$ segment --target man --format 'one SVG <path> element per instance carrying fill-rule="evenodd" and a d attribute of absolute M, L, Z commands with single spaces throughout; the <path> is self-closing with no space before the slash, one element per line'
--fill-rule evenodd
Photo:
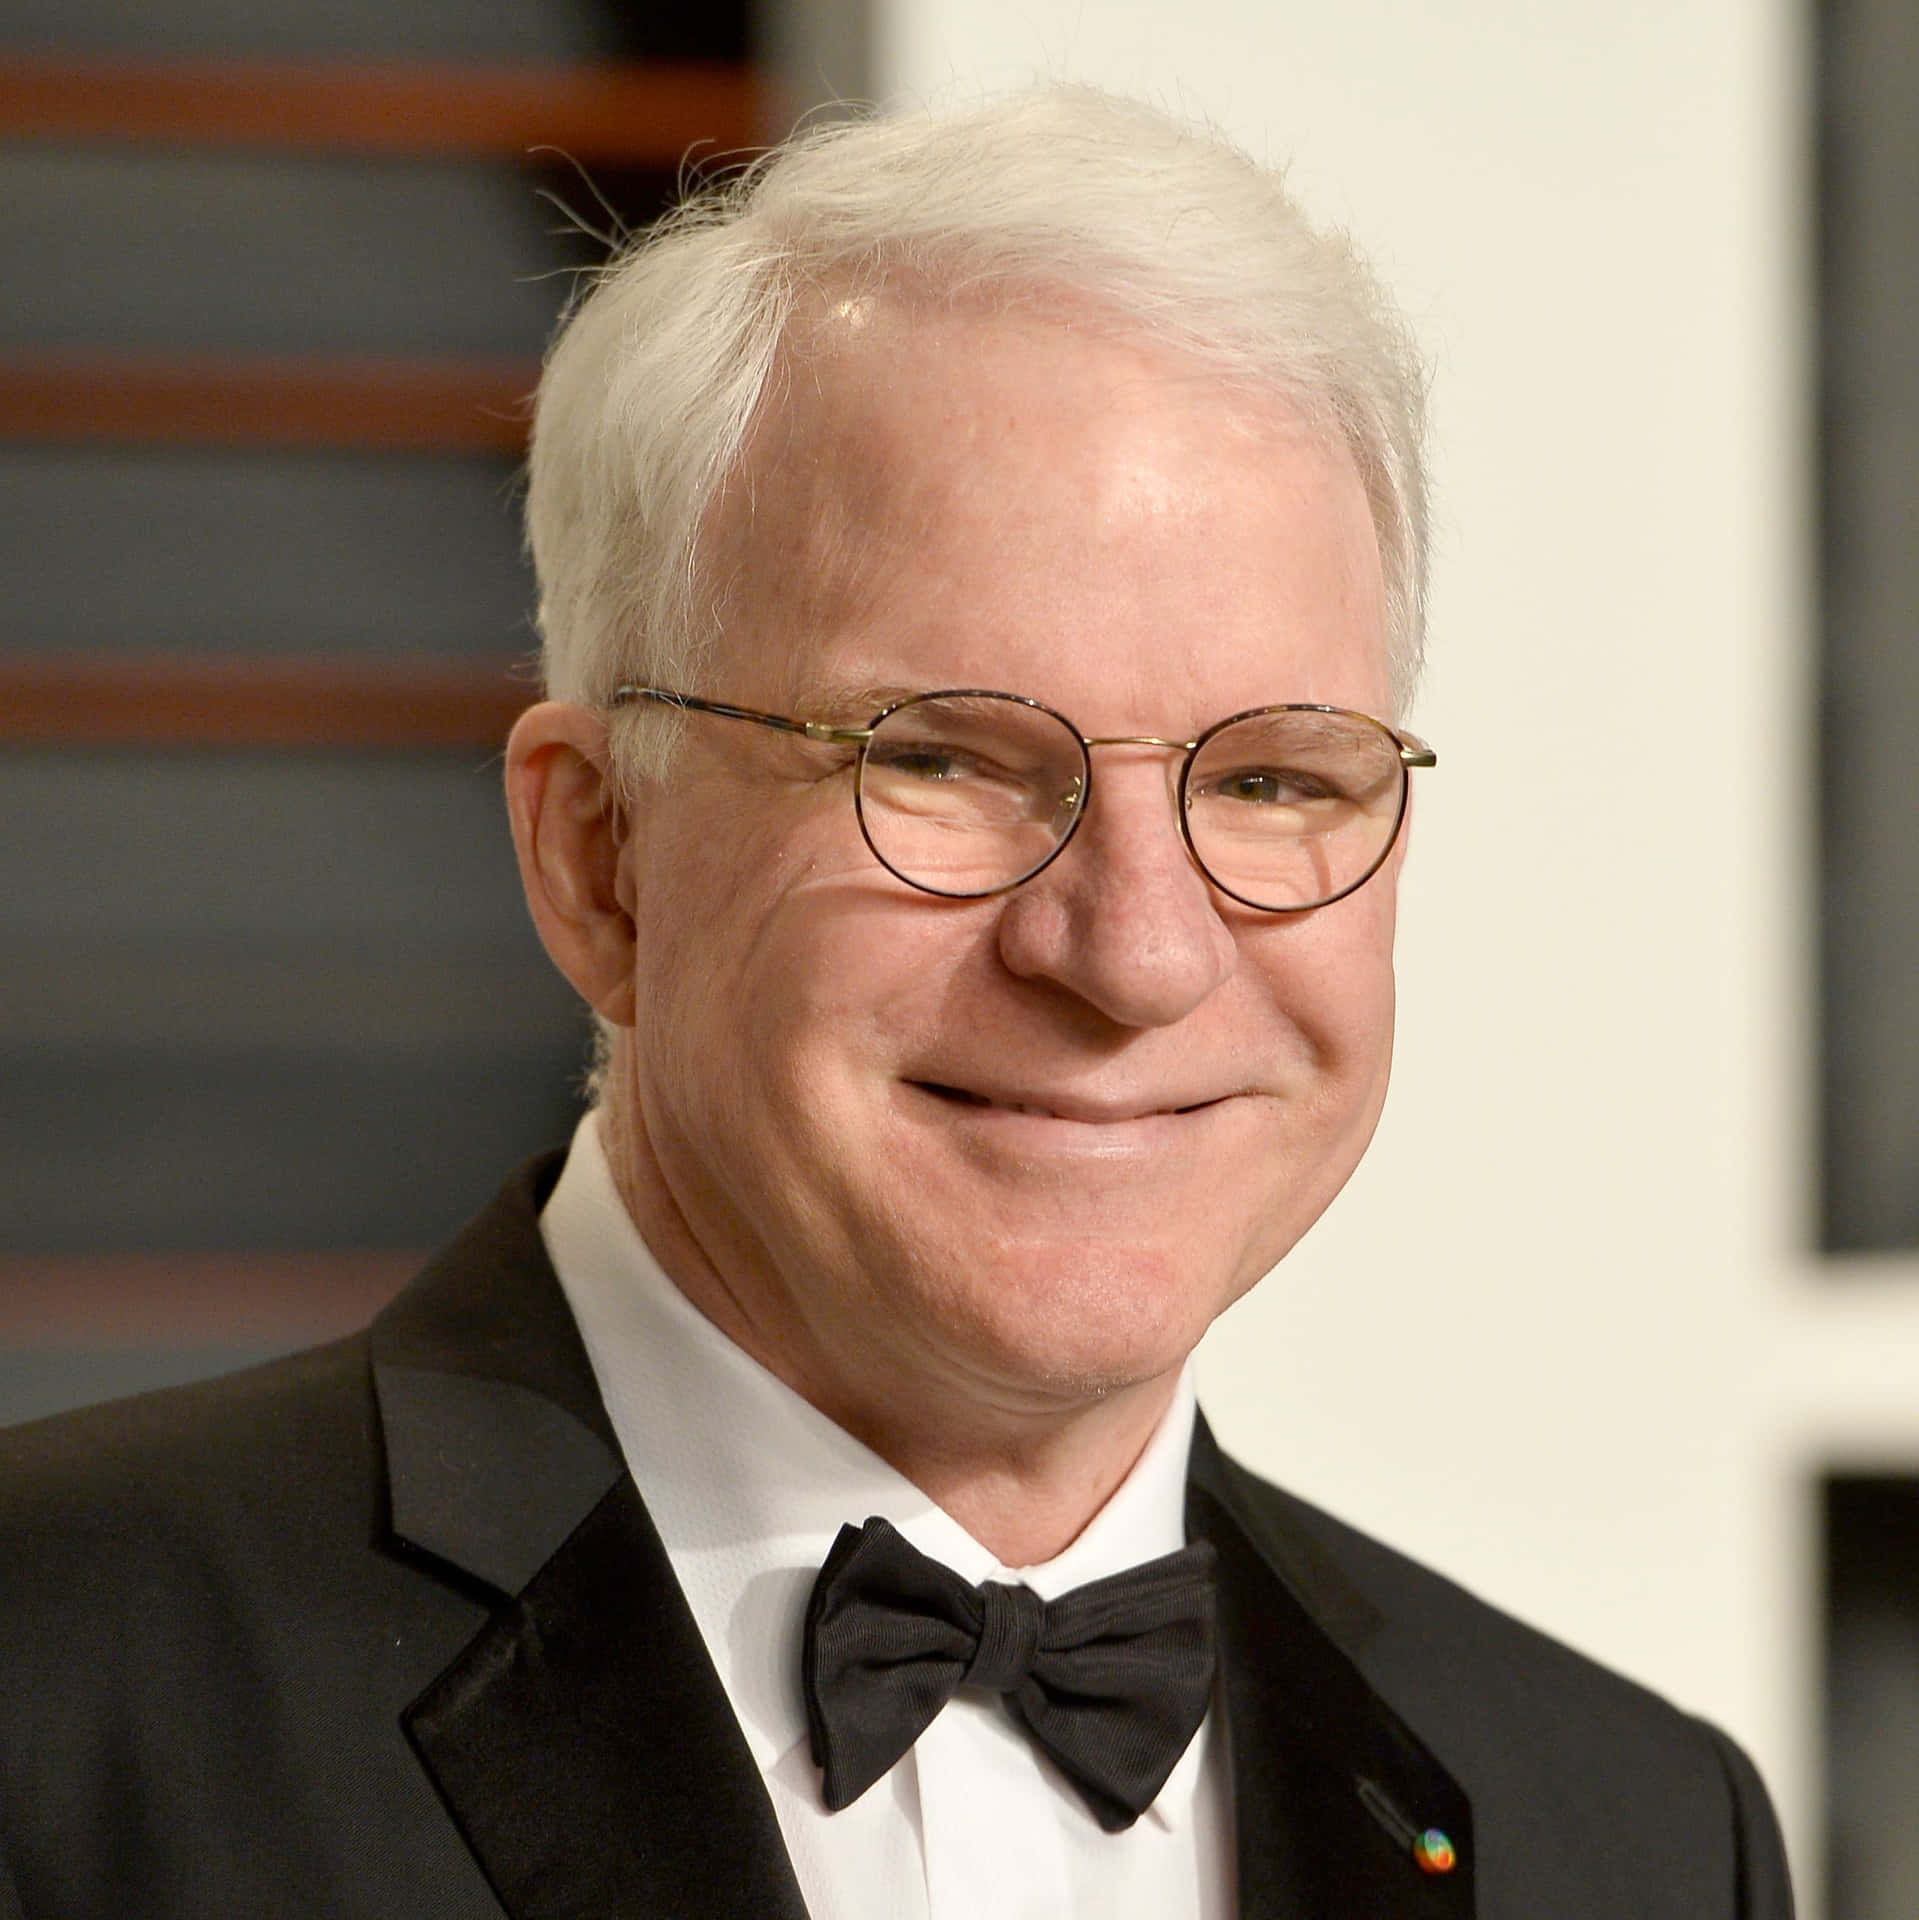
<path fill-rule="evenodd" d="M 0 1914 L 624 1915 L 1469 1916 L 1490 1920 L 1779 1920 L 1791 1899 L 1764 1789 L 1730 1742 L 1232 1466 L 1195 1419 L 1186 1360 L 1211 1319 L 1283 1257 L 1353 1171 L 1378 1118 L 1390 1064 L 1394 895 L 1413 774 L 1433 756 L 1400 722 L 1417 663 L 1425 565 L 1417 363 L 1372 280 L 1237 153 L 1137 108 L 1060 90 L 972 113 L 818 133 L 670 225 L 608 273 L 569 320 L 542 384 L 529 503 L 551 695 L 514 729 L 506 785 L 527 898 L 548 951 L 603 1023 L 598 1102 L 563 1163 L 538 1163 L 358 1341 L 229 1382 L 25 1430 L 7 1443 L 0 1570 Z"/>

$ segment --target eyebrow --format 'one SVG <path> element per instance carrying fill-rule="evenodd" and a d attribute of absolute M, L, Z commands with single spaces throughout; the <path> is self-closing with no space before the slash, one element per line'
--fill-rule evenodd
<path fill-rule="evenodd" d="M 836 679 L 825 676 L 806 676 L 797 683 L 793 697 L 796 711 L 803 717 L 828 721 L 837 724 L 865 724 L 881 711 L 897 703 L 935 689 L 923 684 Z"/>

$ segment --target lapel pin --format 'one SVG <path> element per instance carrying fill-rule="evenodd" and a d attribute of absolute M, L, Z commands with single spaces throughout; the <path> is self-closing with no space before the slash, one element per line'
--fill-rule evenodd
<path fill-rule="evenodd" d="M 1448 1834 L 1435 1826 L 1420 1830 L 1373 1781 L 1361 1778 L 1356 1783 L 1360 1800 L 1379 1823 L 1400 1845 L 1408 1849 L 1420 1870 L 1429 1875 L 1439 1876 L 1451 1873 L 1457 1865 L 1457 1850 Z"/>

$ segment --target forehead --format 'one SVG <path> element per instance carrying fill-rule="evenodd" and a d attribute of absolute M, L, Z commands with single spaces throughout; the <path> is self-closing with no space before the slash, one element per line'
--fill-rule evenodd
<path fill-rule="evenodd" d="M 1107 319 L 1080 311 L 927 311 L 873 298 L 822 311 L 789 353 L 716 527 L 731 662 L 793 694 L 873 668 L 878 686 L 981 683 L 1063 698 L 1067 690 L 1033 680 L 1086 660 L 1146 682 L 1232 680 L 1228 662 L 1241 666 L 1251 705 L 1273 697 L 1324 698 L 1384 710 L 1384 628 L 1378 552 L 1364 490 L 1345 446 L 1313 430 L 1281 398 L 1230 384 L 1202 362 L 1120 334 Z M 1306 670 L 1304 640 L 1317 688 L 1274 679 Z M 1328 672 L 1334 655 L 1357 654 L 1344 674 Z M 1262 679 L 1261 638 L 1277 656 Z"/>

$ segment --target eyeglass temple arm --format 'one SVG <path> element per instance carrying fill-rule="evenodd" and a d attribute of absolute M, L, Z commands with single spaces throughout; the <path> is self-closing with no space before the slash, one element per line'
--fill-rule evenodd
<path fill-rule="evenodd" d="M 1409 768 L 1434 768 L 1437 764 L 1437 755 L 1433 747 L 1420 737 L 1404 729 L 1393 729 L 1394 735 L 1399 744 L 1402 763 Z"/>
<path fill-rule="evenodd" d="M 862 744 L 871 737 L 872 728 L 842 728 L 709 701 L 665 690 L 628 683 L 616 688 L 607 704 L 614 709 L 643 699 L 685 711 L 696 711 L 749 722 L 819 741 L 840 744 Z"/>

